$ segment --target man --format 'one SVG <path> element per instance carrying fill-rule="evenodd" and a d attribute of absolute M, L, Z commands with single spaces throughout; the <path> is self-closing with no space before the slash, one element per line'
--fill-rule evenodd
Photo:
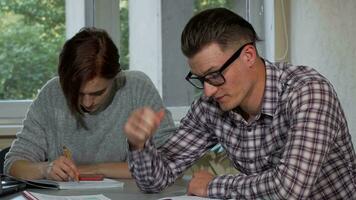
<path fill-rule="evenodd" d="M 192 18 L 186 26 L 182 34 L 182 51 L 187 56 L 191 71 L 185 78 L 196 87 L 204 90 L 204 95 L 195 101 L 182 121 L 177 131 L 162 147 L 157 149 L 151 141 L 154 132 L 160 121 L 161 116 L 149 109 L 139 109 L 132 114 L 125 126 L 125 131 L 130 145 L 129 166 L 133 176 L 141 190 L 148 192 L 158 192 L 170 184 L 199 158 L 213 146 L 218 143 L 222 145 L 234 166 L 240 173 L 214 176 L 206 172 L 195 173 L 188 187 L 188 194 L 206 197 L 248 199 L 356 199 L 356 157 L 344 114 L 334 89 L 327 79 L 311 68 L 304 66 L 295 66 L 285 63 L 272 63 L 260 57 L 255 46 L 258 38 L 252 26 L 241 17 L 226 9 L 217 8 L 204 11 Z"/>

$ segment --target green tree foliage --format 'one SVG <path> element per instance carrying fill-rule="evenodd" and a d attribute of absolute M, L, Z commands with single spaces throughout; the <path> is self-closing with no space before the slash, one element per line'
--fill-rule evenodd
<path fill-rule="evenodd" d="M 65 40 L 65 25 L 64 0 L 0 0 L 0 27 L 2 31 L 0 33 L 0 99 L 33 99 L 43 84 L 56 74 L 56 70 L 59 52 Z"/>
<path fill-rule="evenodd" d="M 232 8 L 233 2 L 235 0 L 195 0 L 195 10 L 194 8 L 195 13 L 199 12 L 206 9 L 220 7 Z"/>
<path fill-rule="evenodd" d="M 120 60 L 121 68 L 124 69 L 128 69 L 129 67 L 129 30 L 128 11 L 128 0 L 120 0 L 120 34 L 121 32 L 120 39 L 120 48 L 119 46 L 120 52 Z"/>

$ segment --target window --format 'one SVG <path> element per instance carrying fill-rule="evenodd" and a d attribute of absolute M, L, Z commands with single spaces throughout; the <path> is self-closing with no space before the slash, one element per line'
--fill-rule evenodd
<path fill-rule="evenodd" d="M 5 133 L 13 135 L 19 128 L 28 106 L 31 101 L 45 82 L 56 74 L 58 54 L 66 38 L 70 38 L 84 26 L 94 26 L 106 29 L 120 49 L 120 61 L 123 69 L 139 70 L 144 72 L 150 77 L 160 93 L 166 106 L 170 108 L 176 121 L 184 116 L 192 100 L 196 98 L 197 92 L 184 78 L 189 69 L 185 58 L 182 54 L 180 48 L 180 35 L 185 25 L 194 13 L 207 8 L 216 7 L 226 7 L 235 11 L 252 23 L 260 37 L 264 40 L 265 26 L 264 0 L 253 1 L 249 0 L 197 0 L 193 1 L 157 0 L 146 1 L 136 0 L 108 0 L 104 1 L 96 0 L 1 0 L 0 5 L 0 27 L 4 31 L 0 31 L 0 136 Z M 264 55 L 266 46 L 263 40 L 258 46 L 260 54 Z"/>
<path fill-rule="evenodd" d="M 8 135 L 12 135 L 20 128 L 22 120 L 28 106 L 44 83 L 56 74 L 57 61 L 58 53 L 65 39 L 65 0 L 2 0 L 0 3 L 0 97 L 0 137 L 5 137 Z M 1 142 L 5 139 L 0 138 Z"/>
<path fill-rule="evenodd" d="M 65 39 L 65 27 L 64 4 L 64 0 L 23 0 L 21 1 L 5 0 L 0 2 L 0 29 L 1 27 L 0 37 L 0 100 L 34 99 L 38 91 L 46 81 L 56 74 L 56 70 L 58 53 Z"/>

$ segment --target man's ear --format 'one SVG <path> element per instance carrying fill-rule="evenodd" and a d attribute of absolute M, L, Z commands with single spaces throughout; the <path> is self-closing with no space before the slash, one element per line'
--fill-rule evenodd
<path fill-rule="evenodd" d="M 249 67 L 255 66 L 253 65 L 255 64 L 257 57 L 257 51 L 255 47 L 256 46 L 251 45 L 247 45 L 243 50 L 242 55 L 243 62 Z"/>

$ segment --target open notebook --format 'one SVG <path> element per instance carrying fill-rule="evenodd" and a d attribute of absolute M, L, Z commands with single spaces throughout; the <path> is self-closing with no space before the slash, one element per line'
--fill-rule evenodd
<path fill-rule="evenodd" d="M 27 200 L 111 200 L 102 194 L 92 195 L 88 195 L 70 196 L 64 196 L 50 195 L 33 192 L 27 191 L 23 191 L 22 194 Z"/>
<path fill-rule="evenodd" d="M 116 188 L 123 187 L 124 183 L 116 180 L 105 178 L 103 180 L 99 181 L 84 181 L 76 182 L 72 181 L 66 182 L 57 181 L 49 180 L 26 180 L 27 185 L 36 187 L 40 188 L 44 188 L 65 189 L 86 189 L 107 188 Z"/>

